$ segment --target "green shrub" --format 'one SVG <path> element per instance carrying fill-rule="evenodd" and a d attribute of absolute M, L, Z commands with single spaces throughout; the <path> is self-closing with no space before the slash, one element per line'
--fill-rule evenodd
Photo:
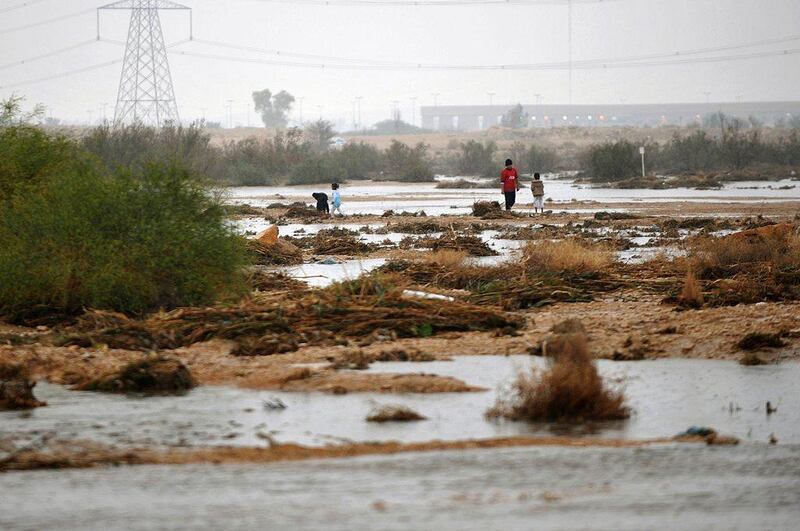
<path fill-rule="evenodd" d="M 142 171 L 147 164 L 162 161 L 174 161 L 196 174 L 206 176 L 213 165 L 217 152 L 210 144 L 210 136 L 204 132 L 200 125 L 180 126 L 168 125 L 158 129 L 139 124 L 116 127 L 106 125 L 93 128 L 88 135 L 82 139 L 82 145 L 86 150 L 95 155 L 113 172 L 119 170 Z"/>
<path fill-rule="evenodd" d="M 497 145 L 492 140 L 484 144 L 473 140 L 460 144 L 461 152 L 457 160 L 457 170 L 461 175 L 491 177 L 498 177 L 501 167 L 495 162 L 494 158 L 497 151 Z"/>
<path fill-rule="evenodd" d="M 66 172 L 91 168 L 90 160 L 70 141 L 62 137 L 52 137 L 35 127 L 21 125 L 10 127 L 0 127 L 0 202 L 7 200 L 22 187 L 36 187 L 44 183 L 53 176 Z"/>
<path fill-rule="evenodd" d="M 428 156 L 428 146 L 421 142 L 412 148 L 394 139 L 389 147 L 384 151 L 385 171 L 384 177 L 393 180 L 408 182 L 434 182 L 434 175 L 431 162 Z"/>
<path fill-rule="evenodd" d="M 604 143 L 590 147 L 584 155 L 584 167 L 590 178 L 595 181 L 606 182 L 621 181 L 637 175 L 641 172 L 641 165 L 638 146 L 626 140 L 622 140 L 612 143 Z"/>
<path fill-rule="evenodd" d="M 66 171 L 52 178 L 35 193 L 14 194 L 0 215 L 0 316 L 22 320 L 52 313 L 73 314 L 84 308 L 107 309 L 137 314 L 160 308 L 207 304 L 229 295 L 237 294 L 242 286 L 241 269 L 245 263 L 243 243 L 226 223 L 221 203 L 185 171 L 173 166 L 148 165 L 138 176 L 123 174 L 108 176 L 96 171 Z"/>
<path fill-rule="evenodd" d="M 311 156 L 298 164 L 292 167 L 288 183 L 291 185 L 312 184 L 341 182 L 345 179 L 346 175 L 344 168 L 340 165 L 328 154 Z"/>

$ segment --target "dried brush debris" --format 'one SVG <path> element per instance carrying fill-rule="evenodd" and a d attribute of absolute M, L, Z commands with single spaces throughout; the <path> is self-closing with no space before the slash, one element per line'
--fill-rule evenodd
<path fill-rule="evenodd" d="M 305 282 L 295 279 L 284 273 L 272 271 L 265 271 L 261 269 L 250 270 L 247 277 L 248 285 L 254 290 L 262 292 L 299 292 L 309 289 L 309 285 Z"/>
<path fill-rule="evenodd" d="M 745 352 L 739 359 L 739 364 L 745 366 L 758 366 L 765 365 L 769 363 L 756 353 L 754 352 Z"/>
<path fill-rule="evenodd" d="M 499 202 L 495 201 L 478 201 L 473 204 L 472 209 L 472 215 L 476 217 L 482 217 L 490 213 L 495 212 L 501 212 L 502 208 Z"/>
<path fill-rule="evenodd" d="M 353 235 L 330 236 L 323 234 L 317 234 L 312 239 L 313 242 L 311 248 L 313 253 L 319 255 L 345 255 L 350 256 L 367 254 L 377 249 L 376 245 L 363 242 Z"/>
<path fill-rule="evenodd" d="M 693 240 L 690 244 L 689 258 L 700 279 L 710 282 L 706 303 L 717 306 L 725 305 L 748 304 L 765 301 L 800 300 L 800 238 L 791 224 L 778 224 L 744 231 L 720 238 L 706 237 Z"/>
<path fill-rule="evenodd" d="M 5 410 L 23 410 L 46 406 L 46 402 L 38 401 L 34 395 L 33 390 L 36 384 L 32 379 L 31 374 L 25 366 L 20 364 L 6 363 L 0 363 L 0 411 Z"/>
<path fill-rule="evenodd" d="M 495 405 L 486 412 L 487 418 L 504 418 L 512 420 L 559 422 L 565 421 L 574 422 L 620 420 L 630 417 L 630 410 L 625 404 L 624 393 L 607 388 L 590 355 L 586 336 L 578 331 L 570 334 L 556 334 L 547 344 L 548 367 L 542 370 L 534 369 L 527 373 L 520 373 L 506 396 L 501 396 Z"/>
<path fill-rule="evenodd" d="M 113 393 L 171 394 L 185 392 L 195 387 L 196 383 L 187 367 L 178 359 L 161 355 L 153 355 L 127 365 L 117 372 L 107 375 L 78 386 L 79 390 Z"/>
<path fill-rule="evenodd" d="M 467 253 L 472 256 L 496 256 L 499 254 L 491 248 L 487 243 L 477 236 L 461 235 L 451 231 L 432 241 L 432 248 L 435 252 L 443 250 L 462 251 Z"/>
<path fill-rule="evenodd" d="M 283 240 L 279 240 L 272 244 L 266 244 L 257 240 L 249 240 L 247 243 L 247 250 L 255 264 L 268 266 L 273 265 L 299 265 L 303 263 L 303 255 L 301 250 L 290 242 Z"/>
<path fill-rule="evenodd" d="M 787 345 L 786 344 L 779 334 L 759 332 L 747 333 L 737 344 L 737 346 L 740 350 L 749 351 L 754 351 L 773 348 L 781 348 Z"/>
<path fill-rule="evenodd" d="M 263 303 L 246 302 L 237 307 L 187 308 L 156 314 L 144 320 L 122 319 L 109 328 L 71 330 L 70 341 L 87 341 L 130 350 L 152 350 L 173 349 L 213 339 L 227 339 L 239 342 L 239 355 L 268 355 L 296 350 L 299 345 L 334 345 L 346 340 L 365 338 L 380 330 L 389 330 L 398 337 L 424 337 L 450 331 L 487 331 L 510 326 L 521 326 L 510 316 L 493 308 L 485 308 L 465 303 L 404 297 L 404 292 L 408 284 L 397 276 L 373 274 L 318 290 L 310 290 L 305 296 L 283 300 L 270 300 Z"/>
<path fill-rule="evenodd" d="M 327 216 L 325 214 L 318 211 L 314 208 L 305 205 L 301 206 L 298 205 L 289 207 L 283 217 L 291 219 L 299 219 L 305 221 L 312 221 L 322 219 Z"/>
<path fill-rule="evenodd" d="M 426 417 L 405 406 L 399 405 L 388 405 L 381 406 L 372 411 L 366 418 L 367 422 L 379 423 L 394 422 L 407 422 L 427 420 Z"/>

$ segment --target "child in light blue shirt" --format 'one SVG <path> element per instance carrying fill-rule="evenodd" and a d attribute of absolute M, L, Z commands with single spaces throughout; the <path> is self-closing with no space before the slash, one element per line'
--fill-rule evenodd
<path fill-rule="evenodd" d="M 338 212 L 339 215 L 344 216 L 341 206 L 342 206 L 341 196 L 339 190 L 339 184 L 334 182 L 331 186 L 332 190 L 332 206 L 331 215 L 332 217 Z"/>

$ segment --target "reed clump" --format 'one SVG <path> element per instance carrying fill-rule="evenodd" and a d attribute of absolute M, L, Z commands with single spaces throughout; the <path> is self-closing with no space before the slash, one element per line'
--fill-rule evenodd
<path fill-rule="evenodd" d="M 561 334 L 556 334 L 547 341 L 544 351 L 548 358 L 548 368 L 540 370 L 535 368 L 526 373 L 520 373 L 506 396 L 501 396 L 496 404 L 485 413 L 490 418 L 504 418 L 517 421 L 574 422 L 619 420 L 630 417 L 630 409 L 626 406 L 624 392 L 609 389 L 599 374 L 590 354 L 586 335 L 580 331 Z"/>

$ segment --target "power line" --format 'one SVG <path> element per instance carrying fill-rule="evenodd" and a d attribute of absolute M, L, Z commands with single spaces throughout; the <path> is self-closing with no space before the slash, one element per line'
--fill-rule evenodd
<path fill-rule="evenodd" d="M 100 69 L 122 63 L 124 59 L 117 59 L 95 64 L 80 68 L 57 73 L 42 77 L 4 85 L 0 85 L 0 89 L 6 89 L 35 84 L 56 79 L 73 76 L 78 74 Z M 167 45 L 167 49 L 189 42 L 189 38 Z M 120 45 L 126 44 L 121 42 L 106 39 L 102 39 L 101 42 L 105 42 Z"/>
<path fill-rule="evenodd" d="M 204 53 L 179 50 L 169 53 L 176 55 L 234 62 L 261 64 L 302 68 L 369 71 L 436 71 L 440 70 L 453 71 L 489 71 L 504 70 L 509 71 L 562 70 L 570 68 L 569 62 L 530 64 L 484 65 L 417 65 L 413 66 L 325 63 L 311 63 L 292 61 L 233 57 Z M 600 61 L 572 64 L 572 68 L 584 70 L 659 66 L 733 61 L 782 56 L 794 55 L 800 53 L 800 48 L 791 49 L 709 57 L 685 58 L 681 57 L 669 60 L 628 62 L 606 62 Z"/>
<path fill-rule="evenodd" d="M 43 77 L 0 86 L 0 89 L 5 89 L 34 84 L 75 75 L 103 68 L 117 64 L 122 63 L 122 58 L 110 61 L 96 64 L 81 68 L 58 73 Z"/>
<path fill-rule="evenodd" d="M 94 8 L 75 12 L 40 21 L 9 28 L 0 29 L 0 35 L 3 35 L 15 32 L 29 29 L 62 21 L 81 16 L 87 14 L 96 12 Z"/>
<path fill-rule="evenodd" d="M 322 6 L 406 7 L 425 6 L 441 7 L 460 6 L 480 6 L 525 5 L 529 6 L 544 5 L 567 5 L 571 0 L 415 0 L 387 0 L 383 1 L 377 0 L 247 0 L 245 1 L 279 4 Z M 623 0 L 572 0 L 572 4 L 593 4 L 618 2 Z"/>
<path fill-rule="evenodd" d="M 55 56 L 99 42 L 95 38 L 69 46 L 25 59 L 0 65 L 0 70 L 23 65 L 43 59 Z"/>
<path fill-rule="evenodd" d="M 43 0 L 31 0 L 24 2 L 4 8 L 0 8 L 0 14 L 25 7 L 42 2 Z"/>
<path fill-rule="evenodd" d="M 415 67 L 417 63 L 364 59 L 349 58 L 302 53 L 290 52 L 282 50 L 272 49 L 266 49 L 257 47 L 238 45 L 216 41 L 194 38 L 193 42 L 217 47 L 243 51 L 281 56 L 300 59 L 311 59 L 325 61 L 336 61 L 375 65 L 391 66 L 396 65 L 408 66 Z"/>
<path fill-rule="evenodd" d="M 195 42 L 223 48 L 267 54 L 299 59 L 314 59 L 319 63 L 303 63 L 295 61 L 276 60 L 269 63 L 281 66 L 299 66 L 306 65 L 317 68 L 345 68 L 349 65 L 340 63 L 353 63 L 353 67 L 364 67 L 363 69 L 433 70 L 548 70 L 569 68 L 570 63 L 574 68 L 585 69 L 594 67 L 607 68 L 629 62 L 633 65 L 652 65 L 654 59 L 665 59 L 670 61 L 657 64 L 679 64 L 687 62 L 691 56 L 792 42 L 800 40 L 800 34 L 786 37 L 713 47 L 610 58 L 602 58 L 544 63 L 521 64 L 473 65 L 445 64 L 430 64 L 414 62 L 402 62 L 380 61 L 287 52 L 201 39 L 194 39 Z M 226 60 L 230 57 L 198 52 L 182 51 L 184 55 L 196 54 L 208 58 Z M 259 62 L 258 59 L 251 60 L 247 58 L 231 58 L 235 60 L 245 62 Z M 765 52 L 774 55 L 782 55 L 784 50 Z M 726 60 L 740 56 L 719 56 Z"/>

